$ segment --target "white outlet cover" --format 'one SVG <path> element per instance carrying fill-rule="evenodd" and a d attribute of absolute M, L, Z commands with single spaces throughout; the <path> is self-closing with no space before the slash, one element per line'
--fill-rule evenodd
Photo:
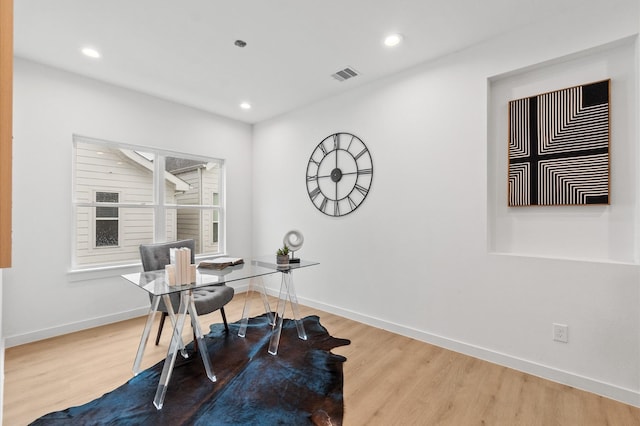
<path fill-rule="evenodd" d="M 560 324 L 554 323 L 553 326 L 553 340 L 556 341 L 564 343 L 568 343 L 568 325 L 564 324 Z"/>

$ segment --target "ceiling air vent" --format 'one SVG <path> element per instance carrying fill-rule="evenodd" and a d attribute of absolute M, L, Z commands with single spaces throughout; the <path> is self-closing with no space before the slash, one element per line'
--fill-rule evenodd
<path fill-rule="evenodd" d="M 357 71 L 350 67 L 347 67 L 337 72 L 333 74 L 332 73 L 332 77 L 339 81 L 344 81 L 353 77 L 355 77 L 359 75 Z"/>

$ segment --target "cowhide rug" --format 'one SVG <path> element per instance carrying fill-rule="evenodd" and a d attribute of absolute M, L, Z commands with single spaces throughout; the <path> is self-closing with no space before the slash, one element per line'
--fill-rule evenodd
<path fill-rule="evenodd" d="M 308 341 L 298 339 L 294 321 L 285 319 L 278 353 L 275 357 L 267 352 L 271 330 L 265 315 L 250 319 L 245 339 L 237 337 L 238 323 L 229 324 L 230 332 L 226 333 L 222 324 L 214 324 L 205 339 L 217 381 L 212 383 L 207 378 L 199 355 L 193 353 L 192 343 L 188 346 L 191 356 L 185 360 L 178 356 L 162 410 L 157 410 L 152 404 L 163 362 L 158 363 L 109 393 L 84 405 L 48 414 L 36 420 L 33 425 L 301 425 L 309 424 L 341 425 L 343 416 L 343 364 L 347 358 L 330 353 L 331 348 L 350 344 L 349 340 L 331 337 L 315 315 L 303 319 Z"/>

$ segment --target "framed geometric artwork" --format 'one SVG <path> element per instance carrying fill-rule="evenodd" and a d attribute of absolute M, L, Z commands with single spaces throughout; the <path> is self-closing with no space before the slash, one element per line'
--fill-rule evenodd
<path fill-rule="evenodd" d="M 536 206 L 609 204 L 609 95 L 610 79 L 546 93 L 509 102 L 508 206 Z"/>

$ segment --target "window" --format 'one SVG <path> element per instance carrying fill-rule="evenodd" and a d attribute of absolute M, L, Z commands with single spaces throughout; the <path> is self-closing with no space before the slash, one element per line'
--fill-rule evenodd
<path fill-rule="evenodd" d="M 215 254 L 224 252 L 224 207 L 221 203 L 223 190 L 224 162 L 219 159 L 171 152 L 110 142 L 74 135 L 73 203 L 74 211 L 74 241 L 72 269 L 80 269 L 139 263 L 139 245 L 156 241 L 171 241 L 190 238 L 196 240 L 196 255 Z"/>

